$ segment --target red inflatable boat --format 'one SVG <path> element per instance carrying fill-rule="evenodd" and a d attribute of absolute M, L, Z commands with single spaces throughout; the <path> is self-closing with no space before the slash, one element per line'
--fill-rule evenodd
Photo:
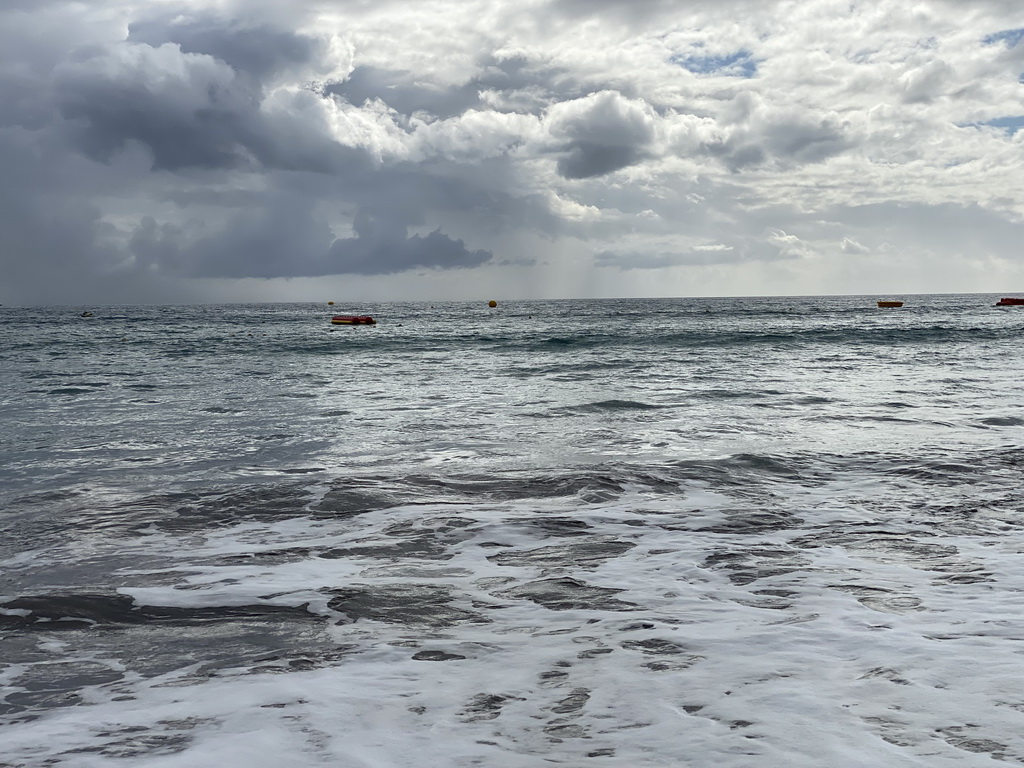
<path fill-rule="evenodd" d="M 331 318 L 331 323 L 336 325 L 340 324 L 343 325 L 371 325 L 377 323 L 372 316 L 340 315 L 336 315 Z"/>

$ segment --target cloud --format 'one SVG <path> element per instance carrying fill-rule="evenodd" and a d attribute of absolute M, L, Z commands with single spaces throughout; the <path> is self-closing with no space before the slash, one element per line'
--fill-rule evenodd
<path fill-rule="evenodd" d="M 454 269 L 480 266 L 494 256 L 486 250 L 469 251 L 462 240 L 452 239 L 437 229 L 424 235 L 408 233 L 407 225 L 392 208 L 378 214 L 362 208 L 354 218 L 354 237 L 335 237 L 323 216 L 318 216 L 307 199 L 276 195 L 264 201 L 262 208 L 248 207 L 232 216 L 221 230 L 209 234 L 203 226 L 162 223 L 145 216 L 130 236 L 129 247 L 138 268 L 153 270 L 168 276 L 190 278 L 282 278 L 353 274 L 366 275 L 392 274 L 419 269 Z"/>
<path fill-rule="evenodd" d="M 774 262 L 807 258 L 813 255 L 811 247 L 796 236 L 774 227 L 756 234 L 738 236 L 723 231 L 721 240 L 696 242 L 680 248 L 657 250 L 653 248 L 637 251 L 601 250 L 595 253 L 595 261 L 598 266 L 615 268 L 623 271 L 661 269 L 676 267 L 700 267 L 758 262 Z"/>
<path fill-rule="evenodd" d="M 850 238 L 844 238 L 840 245 L 840 249 L 843 253 L 852 254 L 861 254 L 868 253 L 869 249 L 858 242 L 854 239 Z"/>
<path fill-rule="evenodd" d="M 483 250 L 469 251 L 461 240 L 453 240 L 436 229 L 424 236 L 419 235 L 407 236 L 405 229 L 388 220 L 387 216 L 377 217 L 362 210 L 356 217 L 354 224 L 356 237 L 334 240 L 328 256 L 339 265 L 337 269 L 344 273 L 367 274 L 390 274 L 420 268 L 465 268 L 478 266 L 492 259 L 492 254 Z"/>
<path fill-rule="evenodd" d="M 954 74 L 952 69 L 946 62 L 933 60 L 924 65 L 910 70 L 902 75 L 899 82 L 903 92 L 903 100 L 910 104 L 921 103 L 929 103 L 942 96 L 947 90 L 949 85 L 954 79 Z"/>
<path fill-rule="evenodd" d="M 324 60 L 327 48 L 325 41 L 288 30 L 276 29 L 268 25 L 246 26 L 230 22 L 225 26 L 215 18 L 180 16 L 138 20 L 129 25 L 127 42 L 144 44 L 156 49 L 166 44 L 175 44 L 184 54 L 201 54 L 222 62 L 236 72 L 249 74 L 259 82 L 271 81 L 281 73 L 290 69 L 313 66 Z"/>
<path fill-rule="evenodd" d="M 656 118 L 650 106 L 639 100 L 631 100 L 614 91 L 603 91 L 583 98 L 557 104 L 549 110 L 545 122 L 559 156 L 557 168 L 560 175 L 568 179 L 578 179 L 601 176 L 640 162 L 646 155 L 654 139 Z"/>
<path fill-rule="evenodd" d="M 743 169 L 772 162 L 788 167 L 798 164 L 822 162 L 848 149 L 852 143 L 837 115 L 818 111 L 813 112 L 799 106 L 781 107 L 770 105 L 763 97 L 748 91 L 742 91 L 724 108 L 719 123 L 722 129 L 702 147 L 711 156 L 720 158 L 731 172 L 737 172 Z"/>
<path fill-rule="evenodd" d="M 366 64 L 355 66 L 348 77 L 327 87 L 327 93 L 338 96 L 357 107 L 367 102 L 380 101 L 398 113 L 409 116 L 419 113 L 432 118 L 452 118 L 469 111 L 480 111 L 491 107 L 497 111 L 540 114 L 557 95 L 552 92 L 553 74 L 548 66 L 531 61 L 523 55 L 515 52 L 482 51 L 475 63 L 475 72 L 463 82 L 449 83 L 441 79 L 431 80 L 428 73 L 385 68 Z"/>
<path fill-rule="evenodd" d="M 602 267 L 609 267 L 624 271 L 633 270 L 659 270 L 676 267 L 687 267 L 737 263 L 742 260 L 742 256 L 730 247 L 719 250 L 706 250 L 695 248 L 685 252 L 628 252 L 600 251 L 595 254 L 595 263 Z"/>
<path fill-rule="evenodd" d="M 124 44 L 107 51 L 98 51 L 61 65 L 55 72 L 56 96 L 74 142 L 87 156 L 106 162 L 129 142 L 138 142 L 152 153 L 155 170 L 175 170 L 189 167 L 232 168 L 245 162 L 249 153 L 260 148 L 260 124 L 257 95 L 237 79 L 236 74 L 227 64 L 205 55 L 183 53 L 177 46 L 168 43 L 156 48 L 143 44 Z"/>
<path fill-rule="evenodd" d="M 386 298 L 397 285 L 457 293 L 453 281 L 414 279 L 456 270 L 462 284 L 489 291 L 513 284 L 526 295 L 547 295 L 559 274 L 565 294 L 729 292 L 842 292 L 850 283 L 849 265 L 885 271 L 880 254 L 902 260 L 905 275 L 936 275 L 930 286 L 999 288 L 1024 276 L 1019 247 L 1024 200 L 1020 91 L 1024 62 L 1019 15 L 1012 1 L 980 0 L 968 9 L 950 0 L 840 4 L 811 0 L 797 6 L 746 0 L 537 0 L 526 14 L 518 4 L 397 0 L 295 3 L 101 0 L 85 3 L 12 1 L 0 7 L 0 302 L 33 301 L 78 294 L 184 300 L 222 296 L 293 294 L 290 281 L 308 278 L 371 286 Z"/>

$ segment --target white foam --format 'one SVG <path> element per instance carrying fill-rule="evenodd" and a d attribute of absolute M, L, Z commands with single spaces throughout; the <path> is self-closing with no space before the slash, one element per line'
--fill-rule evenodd
<path fill-rule="evenodd" d="M 696 487 L 671 498 L 633 490 L 613 503 L 582 505 L 575 498 L 495 504 L 397 507 L 338 521 L 298 519 L 268 524 L 249 523 L 204 534 L 201 545 L 163 533 L 120 542 L 121 555 L 136 560 L 171 554 L 180 566 L 126 571 L 123 576 L 159 575 L 163 585 L 122 588 L 139 604 L 190 607 L 309 604 L 309 611 L 339 619 L 327 606 L 332 590 L 421 584 L 448 586 L 458 608 L 483 614 L 492 622 L 432 628 L 370 620 L 324 625 L 329 637 L 353 650 L 323 668 L 274 675 L 238 668 L 199 682 L 185 670 L 89 689 L 90 704 L 47 711 L 39 719 L 0 731 L 0 747 L 8 759 L 30 767 L 54 758 L 74 766 L 143 765 L 152 768 L 211 766 L 397 766 L 676 765 L 836 767 L 989 765 L 995 760 L 1024 761 L 1024 668 L 1019 531 L 997 538 L 920 532 L 920 543 L 957 548 L 946 560 L 918 562 L 887 550 L 887 540 L 869 532 L 844 544 L 792 547 L 791 539 L 870 518 L 869 511 L 830 504 L 825 491 L 792 491 L 788 511 L 814 523 L 773 531 L 727 534 L 717 530 L 737 502 Z M 638 606 L 629 612 L 586 607 L 554 611 L 506 592 L 533 580 L 568 576 L 594 586 L 622 589 L 615 597 Z M 396 523 L 427 532 L 453 516 L 473 521 L 448 543 L 451 560 L 429 560 L 396 553 L 392 559 L 355 554 L 339 558 L 336 550 L 392 542 Z M 595 567 L 497 564 L 490 555 L 582 541 L 589 536 L 607 536 L 636 546 Z M 545 537 L 530 521 L 567 514 L 592 526 L 585 536 Z M 991 581 L 958 583 L 941 578 L 962 563 L 975 564 Z M 257 555 L 284 547 L 311 548 L 311 555 L 288 562 L 261 561 Z M 412 658 L 425 650 L 465 657 L 438 662 Z M 708 563 L 712 554 L 735 555 L 738 569 Z M 729 578 L 756 566 L 767 569 L 757 579 Z M 223 559 L 232 555 L 257 556 L 253 563 Z M 145 737 L 149 746 L 130 757 Z"/>

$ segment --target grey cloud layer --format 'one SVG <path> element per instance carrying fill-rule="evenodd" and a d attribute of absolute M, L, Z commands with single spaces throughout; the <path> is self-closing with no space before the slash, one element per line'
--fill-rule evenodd
<path fill-rule="evenodd" d="M 112 0 L 91 5 L 16 4 L 0 9 L 0 128 L 1 278 L 39 293 L 58 275 L 96 290 L 180 280 L 382 275 L 551 263 L 566 246 L 590 249 L 593 267 L 615 271 L 679 270 L 785 261 L 814 268 L 812 254 L 829 253 L 838 260 L 885 248 L 911 249 L 929 211 L 989 227 L 971 241 L 977 250 L 997 255 L 1024 216 L 1019 178 L 1021 134 L 983 127 L 1024 113 L 1020 79 L 1024 53 L 1008 4 L 978 3 L 964 34 L 955 6 L 936 0 L 919 8 L 917 37 L 900 31 L 889 40 L 850 40 L 850 30 L 871 29 L 877 36 L 907 16 L 896 0 L 861 6 L 815 0 L 777 31 L 772 3 L 680 4 L 663 0 L 538 3 L 530 20 L 504 4 L 392 3 L 388 16 L 374 3 L 296 5 L 241 4 L 216 16 L 188 0 L 153 7 Z M 420 33 L 442 13 L 451 23 L 450 39 L 435 40 Z M 539 252 L 516 250 L 527 236 Z"/>

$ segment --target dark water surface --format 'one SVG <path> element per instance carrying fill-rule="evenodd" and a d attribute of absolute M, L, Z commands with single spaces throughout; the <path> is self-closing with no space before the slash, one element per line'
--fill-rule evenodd
<path fill-rule="evenodd" d="M 563 301 L 362 305 L 342 308 L 297 304 L 152 307 L 0 308 L 0 766 L 324 766 L 617 765 L 957 766 L 1024 762 L 1024 655 L 1024 568 L 1024 308 L 994 307 L 996 296 L 909 296 L 903 309 L 880 310 L 871 297 Z M 377 326 L 332 327 L 331 310 L 374 314 Z"/>

